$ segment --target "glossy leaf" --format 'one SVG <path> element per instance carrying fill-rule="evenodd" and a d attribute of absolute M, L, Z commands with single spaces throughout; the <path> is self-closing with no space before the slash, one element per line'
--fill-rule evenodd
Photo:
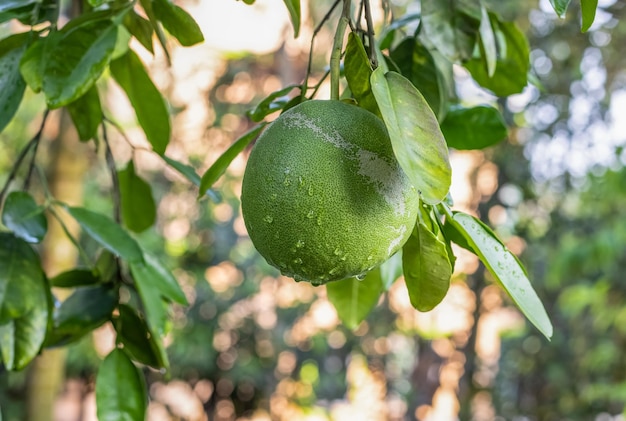
<path fill-rule="evenodd" d="M 96 380 L 96 396 L 97 416 L 99 421 L 141 421 L 145 419 L 147 406 L 145 380 L 142 374 L 122 349 L 116 348 L 104 360 L 100 366 Z"/>
<path fill-rule="evenodd" d="M 5 367 L 9 370 L 18 370 L 24 368 L 39 352 L 44 341 L 48 323 L 50 298 L 48 285 L 38 257 L 29 244 L 9 233 L 0 233 L 0 351 Z"/>
<path fill-rule="evenodd" d="M 102 246 L 129 262 L 141 262 L 143 259 L 142 252 L 137 243 L 127 232 L 110 218 L 102 214 L 78 207 L 65 207 L 71 216 L 76 220 L 84 231 Z"/>
<path fill-rule="evenodd" d="M 153 8 L 153 0 L 139 0 L 139 4 L 140 3 L 151 25 L 164 52 L 168 62 L 170 62 L 170 56 L 168 47 L 167 43 L 167 39 L 162 27 L 155 15 Z"/>
<path fill-rule="evenodd" d="M 110 20 L 97 20 L 88 22 L 80 26 L 64 27 L 60 32 L 54 32 L 49 36 L 55 38 L 44 52 L 44 61 L 43 88 L 49 108 L 57 108 L 69 104 L 85 94 L 101 75 L 111 59 L 116 44 L 117 32 L 117 25 Z"/>
<path fill-rule="evenodd" d="M 140 42 L 142 46 L 152 53 L 154 53 L 153 44 L 153 40 L 154 30 L 150 22 L 137 14 L 134 10 L 130 10 L 124 17 L 123 23 L 128 32 Z"/>
<path fill-rule="evenodd" d="M 450 222 L 464 238 L 467 243 L 499 283 L 509 295 L 513 301 L 536 328 L 548 338 L 552 336 L 553 328 L 549 318 L 539 298 L 533 288 L 524 269 L 515 255 L 508 250 L 488 227 L 475 217 L 459 212 L 453 212 L 453 218 Z"/>
<path fill-rule="evenodd" d="M 447 147 L 436 118 L 423 96 L 406 78 L 394 72 L 383 73 L 380 67 L 372 73 L 372 88 L 390 136 L 395 156 L 413 184 L 420 193 L 423 201 L 428 204 L 437 204 L 447 196 L 451 181 L 451 171 Z"/>
<path fill-rule="evenodd" d="M 473 59 L 465 63 L 465 67 L 469 70 L 473 78 L 482 86 L 490 90 L 497 96 L 506 96 L 521 92 L 528 83 L 528 72 L 530 68 L 528 39 L 513 22 L 500 22 L 492 14 L 492 24 L 495 31 L 499 54 L 497 59 L 495 72 L 491 78 L 487 72 L 483 57 Z"/>
<path fill-rule="evenodd" d="M 344 325 L 351 329 L 356 329 L 359 325 L 376 305 L 380 297 L 384 290 L 383 282 L 381 277 L 380 268 L 376 268 L 366 274 L 364 279 L 360 281 L 355 278 L 351 278 L 333 282 L 330 282 L 326 284 L 328 298 L 335 308 L 340 319 Z"/>
<path fill-rule="evenodd" d="M 480 24 L 481 13 L 478 2 L 470 0 L 440 0 L 422 2 L 422 19 L 423 31 L 433 45 L 446 57 L 453 62 L 463 61 L 470 58 L 474 49 Z"/>
<path fill-rule="evenodd" d="M 159 338 L 155 338 L 151 333 L 144 319 L 140 318 L 135 310 L 131 307 L 122 303 L 118 308 L 119 314 L 113 323 L 118 336 L 116 339 L 124 345 L 124 349 L 136 361 L 154 368 L 166 368 L 168 365 L 167 356 Z"/>
<path fill-rule="evenodd" d="M 26 84 L 21 75 L 19 68 L 21 59 L 26 49 L 28 40 L 31 38 L 28 32 L 7 37 L 0 41 L 0 132 L 2 132 L 15 114 L 21 102 L 25 90 Z"/>
<path fill-rule="evenodd" d="M 284 108 L 289 103 L 291 99 L 286 95 L 294 89 L 300 87 L 300 85 L 290 85 L 272 93 L 265 98 L 253 109 L 248 113 L 249 117 L 255 122 L 260 122 L 267 116 Z"/>
<path fill-rule="evenodd" d="M 136 174 L 133 161 L 134 160 L 130 160 L 125 169 L 118 171 L 122 216 L 124 224 L 129 230 L 138 233 L 144 231 L 153 225 L 156 219 L 156 207 L 152 192 L 150 185 Z"/>
<path fill-rule="evenodd" d="M 167 317 L 167 307 L 165 302 L 162 297 L 163 293 L 158 289 L 159 281 L 154 281 L 155 269 L 151 266 L 143 262 L 131 262 L 130 267 L 135 284 L 140 297 L 150 331 L 155 335 L 159 337 L 165 334 Z"/>
<path fill-rule="evenodd" d="M 67 105 L 67 109 L 78 132 L 81 141 L 88 141 L 96 136 L 98 128 L 102 121 L 103 115 L 97 87 L 94 85 L 82 96 L 73 102 Z"/>
<path fill-rule="evenodd" d="M 346 48 L 344 63 L 344 71 L 347 82 L 350 89 L 359 106 L 375 114 L 381 116 L 372 90 L 370 78 L 373 71 L 367 54 L 359 36 L 350 31 Z"/>
<path fill-rule="evenodd" d="M 572 0 L 549 0 L 552 5 L 555 11 L 559 17 L 564 17 L 567 9 L 571 1 Z"/>
<path fill-rule="evenodd" d="M 117 304 L 118 298 L 116 291 L 109 285 L 100 285 L 98 286 L 86 286 L 77 288 L 60 306 L 55 309 L 53 316 L 53 326 L 52 330 L 46 339 L 46 346 L 55 346 L 64 345 L 78 340 L 110 319 L 111 315 Z"/>
<path fill-rule="evenodd" d="M 30 194 L 23 191 L 13 191 L 6 198 L 2 215 L 2 222 L 8 228 L 18 237 L 30 243 L 39 243 L 44 237 L 47 231 L 47 221 L 42 208 L 38 206 Z"/>
<path fill-rule="evenodd" d="M 480 45 L 481 53 L 485 60 L 486 69 L 488 77 L 493 77 L 496 68 L 497 60 L 497 48 L 495 36 L 491 22 L 491 19 L 487 10 L 484 6 L 481 6 L 481 17 L 479 30 L 480 38 Z"/>
<path fill-rule="evenodd" d="M 582 20 L 581 31 L 584 32 L 588 31 L 595 19 L 597 6 L 598 4 L 598 0 L 581 0 L 581 6 Z"/>
<path fill-rule="evenodd" d="M 33 91 L 37 93 L 41 91 L 43 87 L 43 80 L 45 64 L 44 56 L 47 54 L 47 50 L 53 45 L 54 41 L 50 36 L 41 38 L 37 38 L 32 42 L 23 55 L 20 62 L 20 73 L 27 84 Z"/>
<path fill-rule="evenodd" d="M 155 16 L 163 25 L 168 32 L 179 41 L 182 46 L 192 46 L 205 40 L 198 24 L 185 10 L 167 0 L 153 0 L 152 4 Z"/>
<path fill-rule="evenodd" d="M 144 254 L 145 263 L 146 279 L 149 277 L 152 287 L 157 289 L 166 300 L 176 302 L 182 305 L 188 305 L 186 297 L 176 279 L 168 268 L 165 267 L 160 260 L 148 254 Z"/>
<path fill-rule="evenodd" d="M 162 96 L 151 80 L 139 58 L 133 51 L 129 50 L 125 55 L 111 62 L 110 67 L 113 77 L 126 93 L 136 113 L 139 124 L 143 129 L 156 154 L 163 154 L 169 142 L 171 129 L 168 109 Z"/>
<path fill-rule="evenodd" d="M 501 114 L 497 109 L 490 106 L 483 105 L 470 108 L 465 108 L 461 106 L 457 106 L 451 109 L 447 114 L 446 118 L 441 125 L 441 129 L 444 136 L 449 147 L 461 150 L 482 149 L 493 145 L 501 141 L 507 137 L 507 127 Z"/>
<path fill-rule="evenodd" d="M 391 53 L 390 57 L 395 62 L 399 69 L 401 74 L 407 78 L 420 92 L 423 96 L 440 121 L 445 114 L 448 100 L 444 77 L 440 72 L 434 58 L 429 50 L 417 39 L 410 37 L 402 41 Z"/>
<path fill-rule="evenodd" d="M 163 160 L 182 175 L 189 181 L 196 186 L 200 186 L 201 179 L 192 166 L 185 164 L 164 155 L 160 155 Z"/>
<path fill-rule="evenodd" d="M 301 20 L 301 9 L 300 0 L 283 0 L 286 7 L 287 7 L 291 21 L 294 31 L 294 37 L 298 37 L 300 28 Z"/>
<path fill-rule="evenodd" d="M 56 287 L 69 288 L 73 288 L 87 286 L 92 286 L 102 282 L 102 278 L 94 273 L 94 271 L 90 269 L 73 269 L 61 273 L 50 279 L 50 285 Z"/>
<path fill-rule="evenodd" d="M 403 247 L 402 253 L 403 259 L 403 272 L 411 303 L 417 310 L 425 312 L 431 310 L 443 300 L 449 288 L 452 271 L 446 245 L 421 219 L 416 225 L 412 234 Z"/>
<path fill-rule="evenodd" d="M 199 192 L 199 198 L 202 198 L 217 180 L 223 175 L 230 164 L 236 157 L 240 153 L 257 137 L 266 124 L 260 124 L 244 134 L 231 145 L 213 164 L 203 175 L 200 183 Z"/>

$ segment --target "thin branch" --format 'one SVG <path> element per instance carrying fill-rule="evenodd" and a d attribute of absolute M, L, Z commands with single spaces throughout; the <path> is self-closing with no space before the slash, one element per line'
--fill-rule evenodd
<path fill-rule="evenodd" d="M 40 128 L 36 136 L 38 139 L 38 141 L 35 143 L 28 171 L 27 176 L 24 183 L 24 190 L 28 190 L 30 185 L 30 181 L 32 177 L 35 165 L 36 158 L 38 149 L 40 143 L 39 139 L 41 137 L 45 122 L 47 119 L 49 112 L 48 108 L 44 113 L 43 120 Z"/>
<path fill-rule="evenodd" d="M 0 205 L 1 205 L 12 181 L 14 180 L 21 165 L 23 161 L 32 147 L 37 145 L 40 141 L 47 118 L 49 114 L 47 109 L 43 117 L 42 122 L 38 131 L 35 135 L 26 145 L 22 150 L 19 155 L 10 172 L 5 184 L 0 192 Z M 31 169 L 29 169 L 29 173 L 28 178 L 29 178 L 32 171 L 32 167 L 33 163 L 31 161 Z"/>
<path fill-rule="evenodd" d="M 114 218 L 117 223 L 121 225 L 120 188 L 115 161 L 111 149 L 105 124 L 103 118 L 102 127 L 102 133 L 105 146 L 105 153 L 107 165 L 111 174 L 113 193 L 112 191 L 113 206 Z"/>
<path fill-rule="evenodd" d="M 346 28 L 350 22 L 350 12 L 351 0 L 343 0 L 343 5 L 342 14 L 338 22 L 333 43 L 333 47 L 330 60 L 330 73 L 331 91 L 330 95 L 332 100 L 339 100 L 340 63 L 342 54 L 343 44 Z"/>
<path fill-rule="evenodd" d="M 108 123 L 112 125 L 128 144 L 133 150 L 138 149 L 142 149 L 144 148 L 138 147 L 136 147 L 130 140 L 123 129 L 120 124 L 106 116 L 103 116 L 103 121 Z M 150 149 L 145 149 L 148 150 Z"/>
<path fill-rule="evenodd" d="M 375 70 L 378 66 L 376 53 L 373 21 L 371 12 L 371 8 L 369 0 L 364 0 L 365 12 L 367 27 L 367 34 L 369 41 L 369 46 L 370 64 Z"/>

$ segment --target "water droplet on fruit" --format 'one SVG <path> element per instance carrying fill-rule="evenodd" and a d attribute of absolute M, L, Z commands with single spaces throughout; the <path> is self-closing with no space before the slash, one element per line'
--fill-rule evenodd
<path fill-rule="evenodd" d="M 316 213 L 312 210 L 311 210 L 307 213 L 306 217 L 310 219 L 314 218 L 315 214 Z"/>
<path fill-rule="evenodd" d="M 308 190 L 308 194 L 309 196 L 313 196 L 314 193 L 313 188 L 312 186 L 309 186 Z"/>
<path fill-rule="evenodd" d="M 373 260 L 373 256 L 372 255 L 368 255 L 367 260 Z"/>
<path fill-rule="evenodd" d="M 365 279 L 366 275 L 367 274 L 358 274 L 360 275 L 356 275 L 355 278 L 358 281 L 363 281 Z"/>
<path fill-rule="evenodd" d="M 319 217 L 317 219 L 317 225 L 320 226 L 322 225 L 322 219 L 323 218 Z"/>
<path fill-rule="evenodd" d="M 304 240 L 298 240 L 296 244 L 296 248 L 300 248 L 304 247 L 305 243 Z"/>
<path fill-rule="evenodd" d="M 339 256 L 341 253 L 341 249 L 337 247 L 338 248 L 335 248 L 334 252 L 333 252 L 335 256 Z"/>
<path fill-rule="evenodd" d="M 304 181 L 302 177 L 300 175 L 298 178 L 299 183 L 299 187 L 301 190 L 304 186 Z"/>
<path fill-rule="evenodd" d="M 303 262 L 304 261 L 300 258 L 297 258 L 293 260 L 293 263 L 297 265 L 301 265 Z"/>
<path fill-rule="evenodd" d="M 328 274 L 331 276 L 333 276 L 337 274 L 338 272 L 339 274 L 340 268 L 338 267 L 336 267 L 329 270 Z"/>
<path fill-rule="evenodd" d="M 269 224 L 271 224 L 273 221 L 273 217 L 271 215 L 267 215 L 262 219 Z"/>
<path fill-rule="evenodd" d="M 270 196 L 271 201 L 272 200 L 276 200 L 277 199 L 277 195 L 276 193 L 272 193 Z"/>

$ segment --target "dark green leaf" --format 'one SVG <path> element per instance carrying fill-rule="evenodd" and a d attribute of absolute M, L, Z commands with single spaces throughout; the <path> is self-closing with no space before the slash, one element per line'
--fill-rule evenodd
<path fill-rule="evenodd" d="M 0 350 L 4 364 L 8 370 L 18 370 L 24 368 L 38 353 L 44 341 L 48 323 L 50 295 L 48 285 L 38 257 L 29 244 L 9 233 L 0 233 Z"/>
<path fill-rule="evenodd" d="M 451 183 L 451 170 L 448 155 L 448 150 L 436 118 L 425 99 L 409 80 L 394 72 L 383 73 L 380 67 L 372 73 L 372 88 L 390 136 L 395 156 L 413 184 L 420 193 L 423 201 L 429 204 L 437 204 L 446 197 Z"/>
<path fill-rule="evenodd" d="M 465 67 L 469 70 L 473 78 L 482 86 L 492 91 L 496 96 L 506 96 L 521 92 L 527 84 L 530 65 L 529 56 L 529 45 L 526 37 L 513 22 L 501 22 L 496 19 L 495 15 L 491 15 L 499 53 L 493 77 L 489 77 L 484 57 L 475 58 L 465 63 Z"/>
<path fill-rule="evenodd" d="M 161 25 L 158 21 L 155 15 L 152 4 L 153 4 L 153 0 L 138 0 L 144 10 L 146 15 L 147 16 L 152 27 L 156 34 L 160 44 L 167 58 L 168 62 L 170 62 L 170 58 L 169 51 L 167 44 L 167 40 L 165 34 Z"/>
<path fill-rule="evenodd" d="M 463 61 L 470 58 L 474 49 L 479 29 L 481 15 L 479 3 L 471 0 L 440 0 L 422 2 L 422 19 L 423 31 L 433 45 L 446 57 L 453 62 Z"/>
<path fill-rule="evenodd" d="M 148 254 L 144 254 L 145 266 L 146 267 L 138 270 L 145 271 L 145 276 L 143 276 L 141 280 L 150 279 L 151 288 L 156 288 L 166 300 L 176 302 L 182 305 L 188 305 L 187 300 L 180 286 L 170 270 L 165 267 L 160 260 Z"/>
<path fill-rule="evenodd" d="M 571 1 L 572 0 L 549 0 L 558 16 L 562 18 L 565 14 L 568 7 Z"/>
<path fill-rule="evenodd" d="M 411 81 L 412 84 L 417 88 L 427 101 L 430 107 L 441 120 L 445 114 L 447 106 L 447 91 L 445 87 L 445 81 L 439 71 L 434 58 L 428 49 L 415 38 L 409 37 L 402 41 L 391 53 L 391 58 L 398 67 L 401 74 Z"/>
<path fill-rule="evenodd" d="M 510 296 L 513 301 L 533 324 L 548 338 L 552 336 L 553 328 L 549 318 L 539 298 L 533 288 L 524 269 L 517 258 L 504 246 L 491 230 L 479 220 L 472 216 L 459 212 L 454 212 L 453 219 L 449 221 L 463 237 L 498 282 Z"/>
<path fill-rule="evenodd" d="M 182 46 L 192 46 L 205 40 L 198 24 L 186 11 L 170 2 L 170 0 L 153 0 L 152 4 L 155 16 L 163 25 L 167 31 L 179 41 Z"/>
<path fill-rule="evenodd" d="M 44 61 L 43 88 L 49 107 L 56 108 L 66 105 L 74 101 L 86 93 L 100 76 L 110 61 L 116 44 L 118 26 L 110 20 L 98 20 L 89 22 L 79 26 L 65 27 L 59 32 L 55 32 L 48 36 L 55 37 L 49 49 L 45 48 Z"/>
<path fill-rule="evenodd" d="M 249 117 L 255 122 L 260 122 L 267 116 L 277 111 L 281 110 L 290 102 L 290 98 L 286 96 L 286 95 L 295 88 L 300 87 L 300 85 L 290 85 L 275 92 L 274 92 L 264 99 L 253 109 L 248 112 Z"/>
<path fill-rule="evenodd" d="M 294 37 L 298 37 L 300 28 L 301 18 L 301 9 L 300 0 L 283 0 L 288 10 L 293 28 L 294 28 Z"/>
<path fill-rule="evenodd" d="M 595 19 L 596 11 L 598 3 L 598 0 L 581 0 L 582 23 L 581 30 L 582 32 L 586 32 L 590 28 L 593 23 Z"/>
<path fill-rule="evenodd" d="M 102 246 L 129 262 L 139 262 L 143 261 L 142 252 L 137 243 L 124 229 L 107 216 L 79 207 L 65 207 L 71 215 L 76 220 L 84 231 Z"/>
<path fill-rule="evenodd" d="M 167 356 L 159 338 L 154 337 L 151 333 L 145 321 L 137 315 L 136 310 L 127 305 L 123 304 L 118 307 L 119 315 L 114 322 L 114 326 L 118 335 L 118 341 L 124 345 L 124 350 L 128 352 L 133 359 L 141 363 L 157 369 L 168 367 Z"/>
<path fill-rule="evenodd" d="M 266 124 L 260 124 L 244 134 L 231 145 L 213 164 L 204 174 L 202 177 L 199 189 L 199 198 L 202 198 L 215 182 L 219 179 L 236 156 L 240 153 L 256 138 Z"/>
<path fill-rule="evenodd" d="M 150 331 L 159 338 L 165 334 L 167 317 L 167 307 L 165 302 L 162 297 L 163 293 L 158 288 L 159 281 L 154 278 L 155 274 L 155 270 L 151 265 L 141 262 L 131 262 L 130 267 L 135 283 L 136 288 L 139 293 Z"/>
<path fill-rule="evenodd" d="M 75 101 L 67 105 L 67 109 L 78 132 L 81 141 L 87 141 L 95 137 L 103 116 L 97 87 L 94 84 L 86 93 Z"/>
<path fill-rule="evenodd" d="M 36 38 L 27 49 L 23 55 L 20 64 L 20 71 L 23 78 L 27 84 L 33 91 L 37 93 L 41 91 L 43 87 L 43 80 L 45 64 L 44 56 L 47 54 L 47 50 L 53 45 L 54 40 L 49 36 L 41 38 Z"/>
<path fill-rule="evenodd" d="M 163 160 L 169 165 L 176 170 L 182 175 L 189 181 L 196 186 L 200 186 L 201 179 L 192 166 L 185 164 L 168 157 L 164 155 L 160 155 Z"/>
<path fill-rule="evenodd" d="M 30 243 L 39 243 L 44 237 L 47 231 L 47 221 L 42 208 L 38 206 L 30 194 L 23 191 L 10 192 L 6 199 L 2 215 L 2 222 L 8 228 L 18 237 Z"/>
<path fill-rule="evenodd" d="M 147 392 L 144 377 L 122 349 L 114 349 L 105 359 L 99 368 L 96 380 L 96 396 L 97 416 L 99 421 L 141 421 L 145 419 L 147 404 Z"/>
<path fill-rule="evenodd" d="M 117 257 L 107 249 L 101 249 L 99 254 L 94 268 L 95 272 L 100 279 L 104 283 L 111 282 L 115 281 L 118 276 L 119 278 L 119 263 Z"/>
<path fill-rule="evenodd" d="M 441 125 L 441 129 L 449 147 L 461 150 L 478 149 L 482 149 L 493 145 L 505 139 L 507 135 L 507 127 L 501 114 L 497 109 L 484 105 L 468 108 L 464 108 L 461 106 L 457 106 L 451 109 L 447 114 L 446 118 Z"/>
<path fill-rule="evenodd" d="M 122 215 L 125 226 L 130 230 L 138 233 L 143 231 L 150 227 L 155 223 L 156 217 L 156 207 L 150 185 L 137 175 L 134 168 L 134 164 L 131 159 L 126 168 L 122 170 L 118 171 L 118 177 L 120 190 Z"/>
<path fill-rule="evenodd" d="M 103 281 L 101 277 L 94 273 L 94 271 L 90 269 L 73 269 L 59 274 L 50 280 L 50 284 L 55 287 L 72 288 L 86 286 L 90 286 L 101 283 Z"/>
<path fill-rule="evenodd" d="M 159 154 L 163 154 L 169 142 L 171 129 L 168 109 L 162 96 L 151 80 L 139 58 L 133 51 L 129 50 L 127 54 L 111 62 L 110 67 L 113 77 L 126 93 L 136 113 L 138 121 L 145 133 L 155 152 Z"/>
<path fill-rule="evenodd" d="M 380 272 L 380 268 L 375 268 L 367 274 L 363 280 L 352 278 L 326 283 L 328 299 L 334 306 L 342 323 L 351 329 L 356 329 L 359 325 L 376 305 L 384 289 L 384 287 Z"/>
<path fill-rule="evenodd" d="M 0 132 L 2 132 L 6 126 L 11 120 L 20 105 L 25 90 L 26 84 L 20 72 L 20 62 L 26 50 L 27 44 L 30 38 L 30 34 L 26 33 L 22 33 L 8 37 L 0 41 Z"/>
<path fill-rule="evenodd" d="M 403 271 L 411 303 L 419 311 L 430 311 L 443 300 L 449 288 L 452 271 L 446 245 L 420 218 L 411 236 L 405 244 L 402 251 L 403 261 Z"/>
<path fill-rule="evenodd" d="M 486 65 L 487 74 L 489 77 L 493 77 L 496 68 L 497 60 L 497 48 L 495 36 L 491 22 L 491 19 L 487 10 L 484 6 L 481 6 L 481 16 L 479 32 L 480 36 L 480 49 Z"/>
<path fill-rule="evenodd" d="M 134 10 L 132 10 L 125 15 L 123 23 L 126 28 L 146 49 L 152 53 L 154 53 L 153 44 L 153 38 L 154 30 L 150 22 L 137 14 Z"/>
<path fill-rule="evenodd" d="M 86 334 L 108 321 L 117 304 L 118 299 L 116 291 L 109 285 L 79 287 L 64 301 L 55 310 L 53 316 L 53 326 L 52 330 L 46 339 L 46 346 L 61 346 L 79 340 Z"/>
<path fill-rule="evenodd" d="M 369 58 L 362 43 L 360 37 L 353 32 L 350 32 L 346 49 L 344 63 L 344 67 L 345 75 L 349 88 L 360 107 L 364 108 L 380 117 L 380 112 L 377 105 L 376 100 L 372 92 L 371 81 L 370 81 L 372 70 Z"/>

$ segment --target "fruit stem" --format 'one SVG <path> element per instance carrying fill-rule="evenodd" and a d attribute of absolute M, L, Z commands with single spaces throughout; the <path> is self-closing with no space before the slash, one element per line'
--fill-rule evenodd
<path fill-rule="evenodd" d="M 341 60 L 341 56 L 345 31 L 350 19 L 351 0 L 343 0 L 343 6 L 342 15 L 338 23 L 334 39 L 333 47 L 330 60 L 331 81 L 331 99 L 335 100 L 339 99 L 340 62 Z"/>

